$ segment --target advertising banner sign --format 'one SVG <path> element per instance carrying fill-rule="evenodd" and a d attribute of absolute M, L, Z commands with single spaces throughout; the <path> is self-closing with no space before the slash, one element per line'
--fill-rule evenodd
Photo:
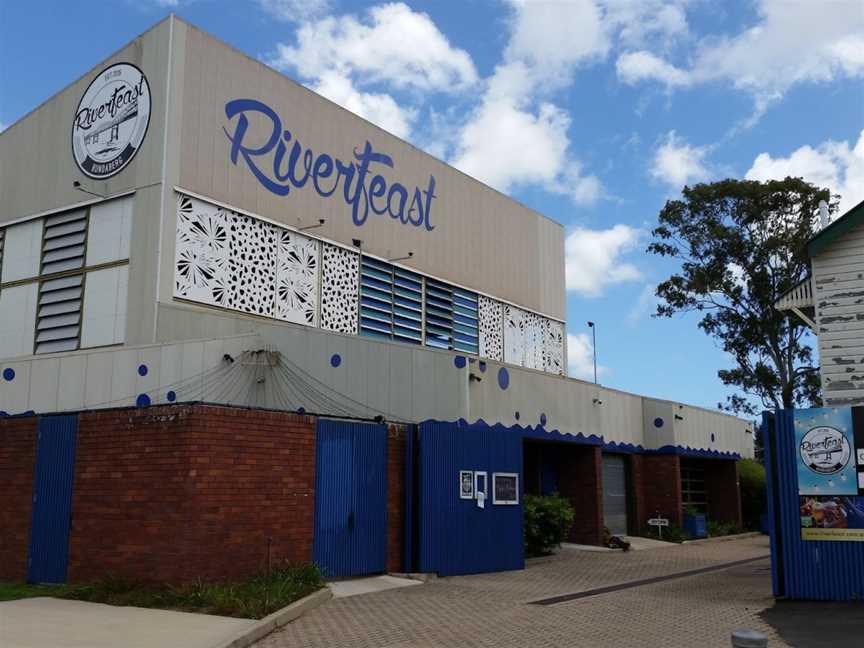
<path fill-rule="evenodd" d="M 801 538 L 806 540 L 864 541 L 864 408 L 817 408 L 795 411 L 795 429 L 797 456 L 798 493 L 800 500 Z"/>

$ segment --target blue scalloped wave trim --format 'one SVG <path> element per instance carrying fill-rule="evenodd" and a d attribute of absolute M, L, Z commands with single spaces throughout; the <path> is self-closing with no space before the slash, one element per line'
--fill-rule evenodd
<path fill-rule="evenodd" d="M 605 451 L 630 454 L 649 454 L 666 455 L 671 454 L 688 457 L 701 458 L 732 459 L 737 460 L 741 458 L 739 453 L 729 452 L 684 446 L 667 445 L 656 449 L 646 449 L 641 445 L 627 443 L 605 442 L 602 436 L 593 435 L 563 433 L 558 430 L 547 430 L 542 426 L 524 426 L 517 424 L 507 426 L 499 422 L 491 425 L 481 418 L 472 423 L 462 418 L 456 421 L 432 419 L 425 420 L 419 423 L 456 424 L 460 427 L 468 429 L 492 429 L 502 431 L 508 431 L 517 430 L 526 438 L 599 446 Z"/>

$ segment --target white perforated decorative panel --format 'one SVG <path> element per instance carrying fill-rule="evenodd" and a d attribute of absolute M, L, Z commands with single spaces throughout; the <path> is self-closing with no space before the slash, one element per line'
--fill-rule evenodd
<path fill-rule="evenodd" d="M 344 248 L 323 243 L 322 248 L 321 318 L 320 325 L 322 329 L 357 335 L 358 318 L 360 255 Z"/>
<path fill-rule="evenodd" d="M 564 324 L 553 320 L 547 320 L 547 324 L 545 332 L 545 371 L 561 375 L 566 375 L 566 365 L 564 353 Z"/>
<path fill-rule="evenodd" d="M 523 365 L 525 348 L 524 311 L 509 305 L 504 305 L 504 361 L 508 363 L 519 365 Z"/>
<path fill-rule="evenodd" d="M 175 296 L 217 306 L 226 306 L 229 286 L 229 251 L 228 217 L 225 210 L 213 205 L 181 195 L 178 200 L 176 244 Z"/>
<path fill-rule="evenodd" d="M 226 306 L 231 309 L 269 317 L 274 317 L 277 234 L 276 227 L 260 220 L 241 214 L 229 212 L 228 225 L 230 254 L 229 259 L 228 292 Z"/>
<path fill-rule="evenodd" d="M 288 230 L 279 230 L 278 236 L 276 279 L 277 283 L 275 316 L 279 319 L 307 325 L 316 326 L 318 317 L 319 253 L 319 245 L 317 241 Z"/>
<path fill-rule="evenodd" d="M 478 299 L 479 303 L 479 327 L 480 331 L 479 350 L 479 356 L 499 361 L 503 359 L 503 323 L 502 318 L 503 308 L 500 302 L 481 295 Z"/>

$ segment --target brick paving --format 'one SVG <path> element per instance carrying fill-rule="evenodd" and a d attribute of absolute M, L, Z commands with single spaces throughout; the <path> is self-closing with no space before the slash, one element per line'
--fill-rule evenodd
<path fill-rule="evenodd" d="M 767 539 L 760 537 L 732 541 L 686 545 L 627 553 L 590 553 L 570 549 L 531 565 L 523 571 L 445 578 L 421 586 L 335 600 L 310 613 L 258 643 L 255 648 L 326 648 L 515 647 L 663 647 L 728 646 L 731 630 L 744 627 L 760 630 L 769 636 L 771 647 L 785 646 L 757 614 L 771 605 L 769 559 L 712 572 L 546 606 L 530 605 L 530 601 L 767 555 Z"/>

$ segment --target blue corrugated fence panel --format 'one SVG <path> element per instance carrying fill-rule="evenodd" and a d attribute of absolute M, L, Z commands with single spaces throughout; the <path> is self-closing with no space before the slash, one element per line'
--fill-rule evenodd
<path fill-rule="evenodd" d="M 482 424 L 427 422 L 420 425 L 420 492 L 419 571 L 435 572 L 443 576 L 524 568 L 522 505 L 522 433 L 499 426 L 490 427 Z M 483 509 L 478 508 L 474 499 L 459 498 L 459 474 L 461 470 L 486 471 L 489 497 Z M 493 505 L 492 488 L 494 472 L 518 473 L 520 494 L 518 505 Z"/>
<path fill-rule="evenodd" d="M 68 563 L 73 484 L 78 423 L 78 415 L 40 417 L 34 478 L 32 516 L 28 568 L 28 582 L 61 583 L 66 581 Z"/>
<path fill-rule="evenodd" d="M 387 434 L 385 425 L 318 419 L 316 433 L 316 479 L 313 554 L 315 561 L 327 577 L 338 577 L 383 572 L 386 566 Z"/>
<path fill-rule="evenodd" d="M 796 457 L 798 453 L 794 427 L 794 410 L 778 410 L 775 414 L 775 431 L 774 436 L 776 465 L 772 464 L 768 470 L 776 471 L 776 481 L 779 485 L 776 501 L 778 502 L 780 528 L 772 528 L 772 553 L 776 552 L 776 570 L 782 570 L 783 593 L 787 598 L 819 600 L 859 600 L 864 598 L 864 542 L 802 540 Z M 778 572 L 775 576 L 775 587 L 782 574 Z"/>

